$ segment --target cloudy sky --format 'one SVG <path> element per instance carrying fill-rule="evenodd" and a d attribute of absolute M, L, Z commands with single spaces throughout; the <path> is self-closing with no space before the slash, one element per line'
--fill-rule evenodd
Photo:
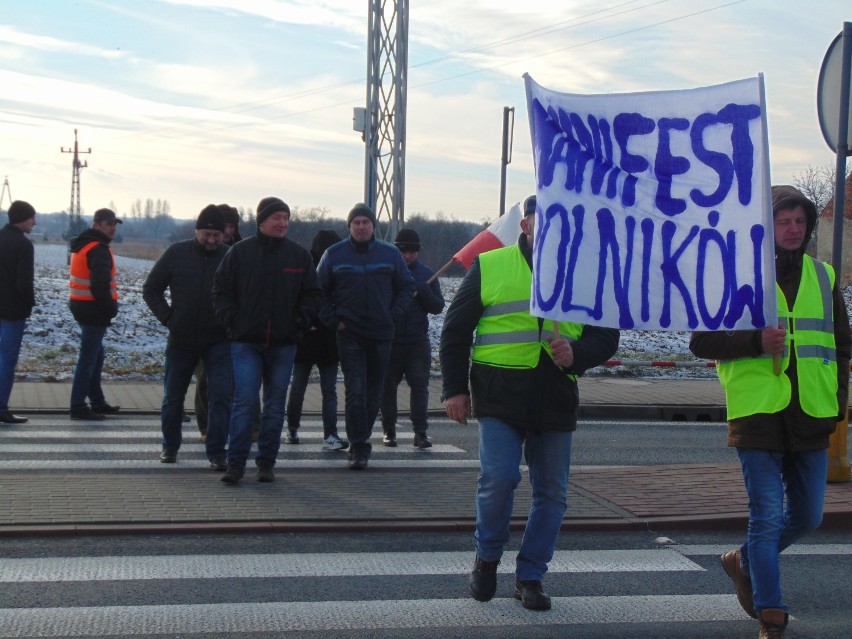
<path fill-rule="evenodd" d="M 71 190 L 71 155 L 60 152 L 73 146 L 75 127 L 88 167 L 81 172 L 82 213 L 112 204 L 124 215 L 137 199 L 167 199 L 175 218 L 192 218 L 210 201 L 252 208 L 262 196 L 277 195 L 299 208 L 328 207 L 333 217 L 344 217 L 354 203 L 363 199 L 364 145 L 352 126 L 352 107 L 365 105 L 368 0 L 3 0 L 0 20 L 0 176 L 7 176 L 13 199 L 27 199 L 41 212 L 68 210 Z M 522 74 L 526 72 L 547 88 L 574 93 L 609 93 L 691 88 L 765 74 L 773 183 L 788 182 L 806 167 L 833 164 L 833 156 L 821 136 L 816 111 L 817 78 L 824 53 L 849 16 L 840 0 L 410 0 L 408 120 L 405 211 L 473 221 L 494 220 L 499 206 L 500 152 L 503 106 L 516 106 L 513 160 L 508 171 L 507 200 L 511 203 L 533 192 L 534 180 Z"/>

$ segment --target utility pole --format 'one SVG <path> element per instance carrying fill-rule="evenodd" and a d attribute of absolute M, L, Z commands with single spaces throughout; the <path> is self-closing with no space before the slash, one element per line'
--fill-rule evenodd
<path fill-rule="evenodd" d="M 501 217 L 505 212 L 506 174 L 507 165 L 512 162 L 513 133 L 515 108 L 506 106 L 503 111 L 502 153 L 501 160 L 501 174 L 500 191 L 499 214 Z"/>
<path fill-rule="evenodd" d="M 10 184 L 9 186 L 8 176 L 4 176 L 4 182 L 2 187 L 2 191 L 0 191 L 0 209 L 4 208 L 3 207 L 3 202 L 4 198 L 8 193 L 9 204 L 11 204 L 13 200 L 11 195 Z"/>
<path fill-rule="evenodd" d="M 369 0 L 368 37 L 368 64 L 366 108 L 355 108 L 353 129 L 361 132 L 365 143 L 365 203 L 375 211 L 377 222 L 388 221 L 387 237 L 392 238 L 404 222 L 404 194 L 408 51 L 409 0 Z M 378 225 L 375 234 L 380 235 Z"/>
<path fill-rule="evenodd" d="M 73 153 L 72 164 L 72 173 L 71 196 L 69 212 L 69 224 L 67 234 L 67 240 L 83 231 L 84 226 L 80 214 L 80 170 L 88 166 L 86 161 L 81 162 L 78 156 L 82 153 L 92 153 L 91 147 L 86 151 L 80 151 L 78 147 L 77 133 L 77 129 L 74 129 L 75 140 L 73 149 L 69 148 L 61 147 L 61 153 Z"/>

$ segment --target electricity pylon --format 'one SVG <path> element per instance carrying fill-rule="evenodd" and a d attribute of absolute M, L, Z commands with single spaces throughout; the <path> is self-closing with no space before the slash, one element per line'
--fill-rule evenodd
<path fill-rule="evenodd" d="M 61 153 L 73 153 L 72 164 L 72 173 L 71 196 L 69 211 L 69 224 L 67 234 L 68 239 L 80 233 L 84 228 L 80 213 L 80 170 L 88 166 L 86 161 L 81 162 L 78 156 L 82 153 L 92 153 L 91 147 L 86 151 L 80 151 L 78 146 L 77 133 L 77 129 L 74 129 L 75 140 L 73 149 L 69 148 L 61 147 Z"/>

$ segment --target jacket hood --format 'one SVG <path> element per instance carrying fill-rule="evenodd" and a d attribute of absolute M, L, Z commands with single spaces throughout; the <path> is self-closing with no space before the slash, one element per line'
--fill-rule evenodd
<path fill-rule="evenodd" d="M 808 243 L 812 237 L 816 226 L 817 216 L 816 208 L 812 201 L 805 196 L 800 190 L 793 186 L 787 185 L 779 185 L 771 187 L 773 214 L 777 214 L 781 210 L 795 207 L 801 205 L 807 217 L 807 228 L 805 236 L 805 240 L 800 250 L 804 252 Z"/>
<path fill-rule="evenodd" d="M 88 228 L 70 240 L 70 246 L 71 252 L 77 252 L 90 243 L 94 241 L 109 245 L 110 241 L 110 238 L 100 231 L 93 228 Z"/>
<path fill-rule="evenodd" d="M 322 256 L 327 249 L 334 244 L 340 242 L 342 238 L 333 230 L 324 229 L 317 232 L 312 241 L 310 252 L 314 262 L 317 267 Z"/>

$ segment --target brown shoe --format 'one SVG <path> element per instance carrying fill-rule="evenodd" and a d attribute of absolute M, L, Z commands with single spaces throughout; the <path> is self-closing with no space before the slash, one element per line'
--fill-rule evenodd
<path fill-rule="evenodd" d="M 744 611 L 753 618 L 758 618 L 754 608 L 752 588 L 750 577 L 743 570 L 741 564 L 741 553 L 740 549 L 736 549 L 723 554 L 720 558 L 721 563 L 725 571 L 734 584 L 739 603 Z"/>
<path fill-rule="evenodd" d="M 788 622 L 788 615 L 785 611 L 778 609 L 765 609 L 760 612 L 758 617 L 760 624 L 760 629 L 758 639 L 783 639 L 784 635 L 784 631 Z"/>

